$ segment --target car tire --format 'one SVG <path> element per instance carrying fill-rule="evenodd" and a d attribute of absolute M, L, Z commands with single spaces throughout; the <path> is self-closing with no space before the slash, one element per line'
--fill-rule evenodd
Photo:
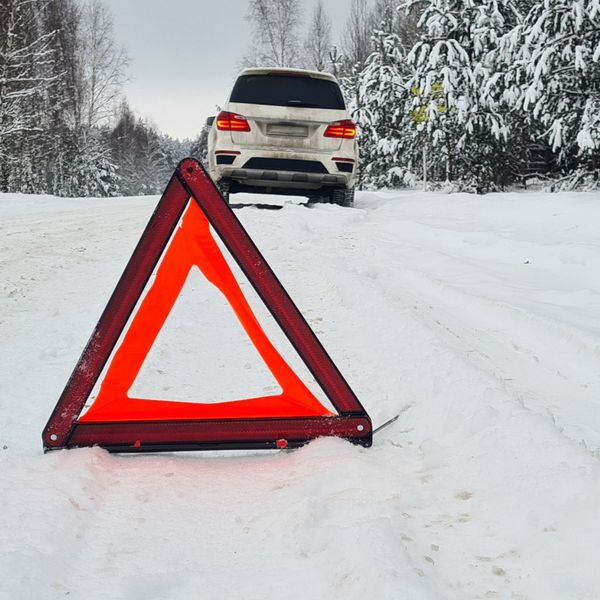
<path fill-rule="evenodd" d="M 312 195 L 308 197 L 308 203 L 311 204 L 327 203 L 331 202 L 331 199 L 329 195 L 319 194 L 321 195 Z"/>
<path fill-rule="evenodd" d="M 337 188 L 332 191 L 331 196 L 331 202 L 339 205 L 345 207 L 353 207 L 354 203 L 354 198 L 355 192 L 354 188 L 346 189 L 348 188 Z"/>
<path fill-rule="evenodd" d="M 227 180 L 220 180 L 217 185 L 221 194 L 222 195 L 224 200 L 229 204 L 230 200 L 230 196 L 231 182 Z"/>

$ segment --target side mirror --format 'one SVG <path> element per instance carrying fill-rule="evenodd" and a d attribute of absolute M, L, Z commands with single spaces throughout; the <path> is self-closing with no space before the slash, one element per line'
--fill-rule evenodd
<path fill-rule="evenodd" d="M 215 119 L 215 116 L 209 116 L 206 120 L 206 126 L 208 127 L 212 127 L 213 124 Z"/>

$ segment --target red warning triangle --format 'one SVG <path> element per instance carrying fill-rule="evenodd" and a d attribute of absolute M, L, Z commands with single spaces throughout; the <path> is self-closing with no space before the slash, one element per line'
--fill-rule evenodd
<path fill-rule="evenodd" d="M 369 447 L 372 439 L 371 421 L 360 403 L 234 214 L 199 163 L 189 158 L 179 166 L 156 209 L 42 434 L 45 449 L 98 445 L 113 451 L 130 452 L 186 449 L 269 448 L 297 446 L 319 436 L 340 436 Z M 194 267 L 222 294 L 281 390 L 278 395 L 243 398 L 214 403 L 198 402 L 194 403 L 131 397 L 130 390 Z M 337 413 L 333 413 L 324 406 L 284 359 L 262 328 L 212 233 L 213 229 L 219 237 L 310 371 Z M 95 389 L 97 394 L 86 412 L 81 414 Z"/>

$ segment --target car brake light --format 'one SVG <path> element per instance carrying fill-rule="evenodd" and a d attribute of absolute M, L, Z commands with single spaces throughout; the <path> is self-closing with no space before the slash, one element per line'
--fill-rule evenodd
<path fill-rule="evenodd" d="M 240 115 L 222 110 L 217 117 L 216 121 L 218 130 L 229 131 L 249 132 L 251 129 L 249 124 L 246 118 Z"/>
<path fill-rule="evenodd" d="M 356 138 L 357 130 L 355 123 L 351 120 L 344 120 L 331 123 L 329 125 L 324 133 L 324 137 L 351 139 Z"/>

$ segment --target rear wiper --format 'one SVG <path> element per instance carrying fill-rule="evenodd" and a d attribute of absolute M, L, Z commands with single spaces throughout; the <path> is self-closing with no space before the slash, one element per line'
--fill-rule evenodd
<path fill-rule="evenodd" d="M 312 103 L 305 102 L 300 100 L 288 100 L 287 104 L 289 105 L 287 106 L 294 106 L 310 108 L 316 108 L 317 106 L 316 104 Z"/>

